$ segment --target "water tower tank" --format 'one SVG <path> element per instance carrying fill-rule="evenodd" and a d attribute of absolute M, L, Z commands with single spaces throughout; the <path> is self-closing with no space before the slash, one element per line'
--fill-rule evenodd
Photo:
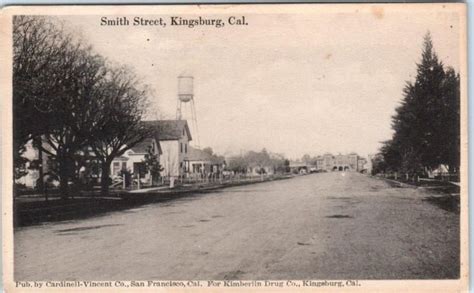
<path fill-rule="evenodd" d="M 182 76 L 178 76 L 178 95 L 181 102 L 189 102 L 193 97 L 193 77 L 191 76 L 184 76 L 180 75 Z"/>

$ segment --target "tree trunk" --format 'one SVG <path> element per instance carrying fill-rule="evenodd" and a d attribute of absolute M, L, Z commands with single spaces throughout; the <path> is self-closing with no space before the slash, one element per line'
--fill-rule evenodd
<path fill-rule="evenodd" d="M 38 164 L 39 170 L 38 168 L 39 174 L 39 179 L 37 182 L 37 188 L 39 192 L 43 194 L 45 193 L 44 186 L 44 176 L 43 157 L 43 152 L 41 146 L 41 142 L 42 144 L 41 138 L 35 138 L 35 139 L 34 143 L 38 151 L 38 156 L 39 166 Z"/>
<path fill-rule="evenodd" d="M 43 194 L 45 193 L 44 180 L 44 173 L 43 160 L 43 156 L 42 149 L 40 148 L 38 153 L 39 167 L 39 174 L 38 187 L 38 191 Z"/>
<path fill-rule="evenodd" d="M 59 170 L 60 195 L 62 199 L 66 199 L 69 197 L 68 178 L 68 168 L 67 163 L 65 158 L 62 158 L 59 162 Z"/>
<path fill-rule="evenodd" d="M 109 192 L 109 182 L 110 170 L 110 166 L 111 162 L 108 162 L 107 160 L 101 163 L 101 195 L 103 196 L 107 196 Z"/>

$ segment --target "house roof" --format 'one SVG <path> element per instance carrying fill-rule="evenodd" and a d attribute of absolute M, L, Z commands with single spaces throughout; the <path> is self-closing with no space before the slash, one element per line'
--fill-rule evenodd
<path fill-rule="evenodd" d="M 220 164 L 224 161 L 220 159 L 215 156 L 211 155 L 208 153 L 196 148 L 190 146 L 189 145 L 187 154 L 185 156 L 185 160 L 190 161 L 201 161 L 210 162 L 213 164 Z"/>
<path fill-rule="evenodd" d="M 193 140 L 186 120 L 155 120 L 153 121 L 144 121 L 145 125 L 152 127 L 155 131 L 155 136 L 159 141 L 176 140 L 180 139 L 183 135 L 183 130 L 185 130 L 190 141 Z"/>
<path fill-rule="evenodd" d="M 187 154 L 185 156 L 185 160 L 190 161 L 211 161 L 212 157 L 210 154 L 198 149 L 197 149 L 190 146 L 189 145 Z"/>
<path fill-rule="evenodd" d="M 139 143 L 130 149 L 135 153 L 139 153 L 141 154 L 143 153 L 147 153 L 147 150 L 149 146 L 153 143 L 153 138 L 146 138 L 145 140 Z M 160 149 L 159 147 L 159 152 L 161 152 Z M 159 143 L 158 144 L 159 146 Z"/>

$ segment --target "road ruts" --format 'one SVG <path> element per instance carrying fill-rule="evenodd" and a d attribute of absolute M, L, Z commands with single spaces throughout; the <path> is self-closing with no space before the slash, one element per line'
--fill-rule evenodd
<path fill-rule="evenodd" d="M 414 188 L 394 188 L 383 181 L 355 173 L 334 172 L 313 174 L 286 180 L 225 189 L 212 193 L 192 196 L 164 203 L 152 204 L 129 210 L 109 213 L 102 216 L 78 221 L 52 223 L 19 229 L 15 233 L 15 280 L 75 280 L 236 279 L 420 279 L 455 278 L 459 276 L 459 215 L 441 209 L 424 200 L 431 194 Z"/>

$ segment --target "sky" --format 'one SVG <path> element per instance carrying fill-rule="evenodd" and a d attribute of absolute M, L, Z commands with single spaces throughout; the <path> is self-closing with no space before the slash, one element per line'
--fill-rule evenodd
<path fill-rule="evenodd" d="M 397 9 L 353 6 L 349 9 L 304 9 L 299 13 L 285 9 L 254 12 L 250 10 L 242 12 L 229 9 L 220 11 L 203 9 L 181 14 L 165 9 L 154 15 L 130 14 L 129 19 L 138 16 L 149 18 L 163 17 L 169 23 L 168 16 L 219 18 L 244 15 L 248 24 L 244 26 L 204 27 L 187 27 L 101 26 L 99 21 L 103 15 L 59 17 L 68 27 L 93 46 L 95 51 L 112 61 L 132 67 L 143 82 L 153 88 L 148 117 L 152 119 L 174 119 L 176 114 L 177 92 L 177 75 L 186 74 L 194 76 L 194 96 L 201 147 L 212 147 L 215 152 L 226 156 L 264 148 L 271 152 L 284 154 L 293 160 L 307 154 L 312 156 L 330 152 L 334 154 L 356 152 L 363 156 L 377 152 L 381 142 L 391 138 L 391 117 L 402 98 L 402 91 L 406 81 L 413 81 L 416 75 L 416 63 L 420 60 L 423 38 L 427 31 L 431 32 L 435 50 L 443 63 L 458 70 L 460 65 L 460 24 L 457 12 L 439 4 L 437 9 Z M 183 115 L 190 118 L 189 111 L 184 111 Z"/>

